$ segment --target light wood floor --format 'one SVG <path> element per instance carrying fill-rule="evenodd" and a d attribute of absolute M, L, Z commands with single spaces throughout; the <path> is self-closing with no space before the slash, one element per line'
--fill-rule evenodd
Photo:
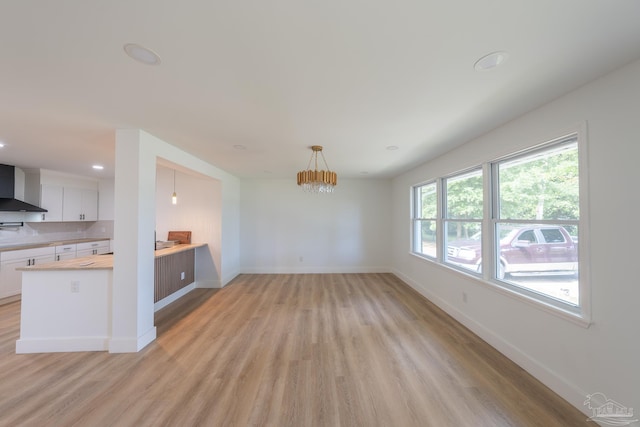
<path fill-rule="evenodd" d="M 326 275 L 241 275 L 222 290 L 196 290 L 156 314 L 158 339 L 137 354 L 73 353 L 15 355 L 15 341 L 19 335 L 19 302 L 0 307 L 0 426 L 320 426 L 458 427 L 463 426 L 592 426 L 585 416 L 390 274 L 330 274 Z"/>

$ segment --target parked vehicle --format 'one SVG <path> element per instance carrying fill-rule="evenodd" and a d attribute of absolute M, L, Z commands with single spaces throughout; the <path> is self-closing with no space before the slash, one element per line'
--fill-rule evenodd
<path fill-rule="evenodd" d="M 497 277 L 501 279 L 508 275 L 555 275 L 578 274 L 578 256 L 577 241 L 573 239 L 563 226 L 537 225 L 515 227 L 501 226 L 500 250 Z M 466 240 L 456 240 L 447 246 L 447 262 L 475 271 L 481 272 L 481 236 L 479 232 L 471 238 Z"/>

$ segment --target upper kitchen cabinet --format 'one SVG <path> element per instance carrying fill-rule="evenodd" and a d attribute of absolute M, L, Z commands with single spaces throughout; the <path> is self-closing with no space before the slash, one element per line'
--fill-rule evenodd
<path fill-rule="evenodd" d="M 42 214 L 42 221 L 54 222 L 63 221 L 63 187 L 59 185 L 42 184 L 41 187 L 40 201 L 39 206 L 48 210 L 48 212 Z"/>
<path fill-rule="evenodd" d="M 98 221 L 98 179 L 83 177 L 48 170 L 38 169 L 28 171 L 25 190 L 25 199 L 49 211 L 42 214 L 40 220 L 45 222 L 64 221 L 72 222 L 85 221 Z"/>
<path fill-rule="evenodd" d="M 62 221 L 97 221 L 98 217 L 98 194 L 97 190 L 66 187 L 63 190 L 63 200 Z"/>

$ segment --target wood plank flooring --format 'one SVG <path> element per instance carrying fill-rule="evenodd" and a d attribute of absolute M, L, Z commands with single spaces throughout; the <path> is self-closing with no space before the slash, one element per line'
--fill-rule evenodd
<path fill-rule="evenodd" d="M 241 275 L 222 290 L 196 290 L 156 314 L 157 340 L 137 354 L 71 353 L 15 355 L 15 341 L 19 336 L 19 302 L 0 307 L 0 426 L 340 426 L 439 427 L 458 426 L 590 426 L 585 416 L 391 274 L 328 274 L 324 275 Z"/>

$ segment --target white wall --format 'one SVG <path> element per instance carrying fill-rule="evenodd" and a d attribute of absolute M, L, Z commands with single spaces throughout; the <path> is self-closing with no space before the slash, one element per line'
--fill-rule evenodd
<path fill-rule="evenodd" d="M 640 344 L 640 283 L 637 273 L 637 209 L 640 205 L 638 163 L 640 156 L 639 124 L 640 112 L 640 62 L 636 62 L 501 127 L 439 158 L 394 179 L 392 193 L 393 264 L 396 273 L 483 338 L 537 377 L 578 408 L 587 411 L 583 404 L 587 394 L 599 392 L 627 407 L 640 408 L 640 370 L 638 366 Z M 409 188 L 414 184 L 546 141 L 586 123 L 588 133 L 590 228 L 581 232 L 590 234 L 592 326 L 584 328 L 517 299 L 500 293 L 476 280 L 411 255 L 407 224 L 410 217 Z M 468 302 L 462 303 L 462 291 L 467 292 Z"/>
<path fill-rule="evenodd" d="M 99 197 L 98 204 L 99 207 L 98 212 L 98 219 L 102 221 L 103 220 L 108 220 L 113 221 L 114 217 L 114 179 L 100 179 L 98 182 L 98 193 Z"/>
<path fill-rule="evenodd" d="M 75 188 L 98 190 L 98 179 L 94 178 L 70 174 L 63 172 L 49 170 L 43 169 L 39 169 L 40 177 L 40 184 L 47 184 L 65 186 Z"/>
<path fill-rule="evenodd" d="M 221 241 L 221 185 L 220 181 L 180 170 L 175 170 L 176 191 L 178 198 L 178 204 L 172 205 L 171 197 L 173 192 L 174 174 L 174 169 L 158 166 L 156 170 L 156 220 L 155 227 L 157 240 L 167 240 L 169 231 L 192 231 L 192 243 L 206 243 L 207 247 L 198 250 L 196 276 L 198 287 L 220 287 Z"/>
<path fill-rule="evenodd" d="M 300 273 L 323 272 L 371 272 L 390 271 L 389 256 L 390 180 L 341 179 L 334 194 L 311 194 L 303 192 L 292 179 L 243 180 L 241 186 L 241 235 L 242 271 L 248 273 Z"/>
<path fill-rule="evenodd" d="M 27 271 L 22 273 L 22 291 L 20 337 L 16 342 L 16 353 L 68 352 L 73 351 L 107 351 L 110 331 L 110 310 L 109 297 L 113 271 L 106 269 L 91 269 L 89 270 L 58 270 L 53 275 L 51 271 Z M 69 292 L 69 287 L 72 282 L 77 282 L 79 293 Z"/>
<path fill-rule="evenodd" d="M 221 211 L 221 268 L 222 286 L 239 272 L 239 235 L 238 202 L 239 182 L 235 177 L 143 131 L 132 129 L 116 131 L 116 150 L 114 242 L 114 260 L 112 306 L 112 337 L 109 344 L 109 352 L 137 352 L 155 338 L 153 292 L 153 274 L 154 266 L 153 245 L 155 224 L 156 168 L 158 158 L 169 159 L 176 164 L 208 177 L 219 180 L 222 184 Z"/>

